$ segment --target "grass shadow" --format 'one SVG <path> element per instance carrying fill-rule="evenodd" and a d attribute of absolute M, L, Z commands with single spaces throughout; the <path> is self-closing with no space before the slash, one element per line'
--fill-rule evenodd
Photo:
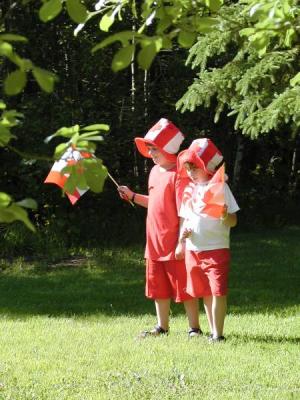
<path fill-rule="evenodd" d="M 37 314 L 52 316 L 85 316 L 95 314 L 115 315 L 128 314 L 142 314 L 151 310 L 151 302 L 145 300 L 144 293 L 144 269 L 142 260 L 138 259 L 129 260 L 128 252 L 124 251 L 128 257 L 123 256 L 121 251 L 115 250 L 100 251 L 98 256 L 82 260 L 79 266 L 73 260 L 64 260 L 54 264 L 46 265 L 42 263 L 22 263 L 20 268 L 16 267 L 12 270 L 8 269 L 0 276 L 0 312 L 7 315 L 20 317 L 24 315 Z"/>
<path fill-rule="evenodd" d="M 228 340 L 233 341 L 242 342 L 243 344 L 249 342 L 254 342 L 264 344 L 262 343 L 275 344 L 281 344 L 285 343 L 292 344 L 296 344 L 296 345 L 300 344 L 300 337 L 275 336 L 267 334 L 261 335 L 253 334 L 232 334 L 232 333 L 226 337 Z"/>
<path fill-rule="evenodd" d="M 31 315 L 65 316 L 116 315 L 137 315 L 154 314 L 153 302 L 144 298 L 144 264 L 142 247 L 132 248 L 98 250 L 91 256 L 76 263 L 65 260 L 53 265 L 42 262 L 24 262 L 0 272 L 0 312 L 6 316 L 19 318 Z M 300 251 L 299 246 L 300 228 L 292 227 L 280 231 L 242 232 L 234 233 L 232 239 L 232 251 L 233 255 L 230 279 L 229 311 L 242 314 L 263 313 L 289 313 L 299 305 L 299 269 Z M 172 308 L 173 315 L 184 313 L 183 306 L 175 304 Z"/>

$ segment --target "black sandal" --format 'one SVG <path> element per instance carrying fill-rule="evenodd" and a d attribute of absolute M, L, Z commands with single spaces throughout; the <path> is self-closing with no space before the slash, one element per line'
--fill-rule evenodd
<path fill-rule="evenodd" d="M 209 343 L 218 343 L 226 341 L 226 338 L 223 336 L 214 337 L 213 335 L 210 335 L 208 339 Z"/>
<path fill-rule="evenodd" d="M 144 331 L 140 333 L 139 338 L 145 338 L 150 336 L 155 337 L 163 335 L 168 335 L 169 331 L 164 329 L 158 325 L 156 325 L 153 329 L 148 331 Z"/>
<path fill-rule="evenodd" d="M 197 337 L 203 335 L 203 333 L 201 329 L 199 328 L 190 328 L 188 332 L 188 337 L 190 338 Z"/>

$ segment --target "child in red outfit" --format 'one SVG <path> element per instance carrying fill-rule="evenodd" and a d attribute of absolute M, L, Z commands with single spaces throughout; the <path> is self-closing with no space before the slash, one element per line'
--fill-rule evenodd
<path fill-rule="evenodd" d="M 138 150 L 144 157 L 151 158 L 155 164 L 150 173 L 148 183 L 148 195 L 136 194 L 126 186 L 119 186 L 119 192 L 122 198 L 130 200 L 139 205 L 147 208 L 145 260 L 146 258 L 146 296 L 155 301 L 157 324 L 153 330 L 143 332 L 142 337 L 167 333 L 169 329 L 169 315 L 171 298 L 176 302 L 183 302 L 187 313 L 190 327 L 190 337 L 202 333 L 199 326 L 198 301 L 186 293 L 186 270 L 184 260 L 176 260 L 175 255 L 175 249 L 177 244 L 179 232 L 179 219 L 178 215 L 183 189 L 177 178 L 176 164 L 177 158 L 176 154 L 184 138 L 182 134 L 174 124 L 166 119 L 162 118 L 150 129 L 144 138 L 136 138 L 135 142 Z"/>
<path fill-rule="evenodd" d="M 236 212 L 239 208 L 228 186 L 223 179 L 217 184 L 212 185 L 213 177 L 223 160 L 221 153 L 209 139 L 204 138 L 195 140 L 188 149 L 180 153 L 178 157 L 178 170 L 181 175 L 187 174 L 191 180 L 184 190 L 183 199 L 179 215 L 182 219 L 181 224 L 181 236 L 176 249 L 176 257 L 181 258 L 184 251 L 187 271 L 187 293 L 196 298 L 203 297 L 204 305 L 211 333 L 208 339 L 212 342 L 224 341 L 223 328 L 227 305 L 227 287 L 230 259 L 229 240 L 230 228 L 235 226 L 237 222 Z M 212 199 L 214 195 L 214 200 L 208 205 L 207 199 Z"/>

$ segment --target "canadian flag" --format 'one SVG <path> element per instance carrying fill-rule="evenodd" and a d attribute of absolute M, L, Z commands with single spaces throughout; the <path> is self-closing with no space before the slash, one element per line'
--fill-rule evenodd
<path fill-rule="evenodd" d="M 65 174 L 61 173 L 64 167 L 74 165 L 80 160 L 84 158 L 88 158 L 92 157 L 92 154 L 87 152 L 81 152 L 71 147 L 69 147 L 59 160 L 55 162 L 44 182 L 45 183 L 52 183 L 57 185 L 61 188 L 63 188 L 67 180 L 68 180 L 69 174 Z M 88 189 L 83 189 L 75 188 L 74 192 L 70 193 L 66 192 L 66 194 L 70 201 L 73 206 L 79 199 Z"/>
<path fill-rule="evenodd" d="M 202 212 L 212 217 L 219 218 L 223 215 L 225 202 L 225 191 L 224 187 L 225 177 L 225 165 L 223 164 L 217 171 L 213 176 L 209 183 L 206 191 L 204 195 L 202 200 L 205 204 L 202 210 Z"/>

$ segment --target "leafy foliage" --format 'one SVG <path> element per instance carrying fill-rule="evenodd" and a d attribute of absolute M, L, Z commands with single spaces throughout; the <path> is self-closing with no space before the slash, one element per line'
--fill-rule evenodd
<path fill-rule="evenodd" d="M 58 79 L 56 75 L 50 72 L 40 68 L 33 64 L 33 62 L 29 59 L 20 57 L 16 52 L 13 46 L 10 42 L 27 42 L 27 39 L 23 36 L 9 33 L 0 34 L 0 57 L 4 57 L 16 65 L 18 68 L 7 75 L 4 82 L 4 90 L 7 95 L 16 95 L 23 91 L 28 79 L 27 75 L 30 71 L 43 91 L 52 92 L 54 87 L 54 84 Z"/>
<path fill-rule="evenodd" d="M 0 57 L 4 58 L 15 64 L 19 68 L 7 74 L 4 80 L 3 88 L 6 95 L 10 96 L 17 95 L 23 91 L 28 80 L 28 74 L 30 71 L 41 89 L 48 93 L 53 93 L 54 85 L 58 80 L 56 74 L 36 66 L 34 63 L 27 58 L 23 58 L 18 55 L 11 43 L 16 42 L 27 43 L 27 38 L 23 36 L 9 33 L 2 33 L 0 36 Z M 60 156 L 70 144 L 82 151 L 95 152 L 96 147 L 94 143 L 98 141 L 102 141 L 104 137 L 97 135 L 101 131 L 106 131 L 110 128 L 105 124 L 96 124 L 84 127 L 82 133 L 79 132 L 79 125 L 69 128 L 61 128 L 53 135 L 47 139 L 59 136 L 66 137 L 70 139 L 67 143 L 57 145 L 55 152 L 55 157 Z M 107 172 L 106 168 L 102 164 L 102 160 L 95 157 L 91 162 L 83 162 L 83 174 L 78 174 L 78 168 L 73 167 L 68 180 L 64 189 L 73 192 L 77 185 L 82 186 L 84 181 L 85 187 L 89 187 L 92 191 L 98 192 L 102 191 Z M 10 223 L 16 220 L 21 220 L 29 228 L 34 231 L 35 229 L 29 218 L 25 208 L 36 208 L 36 202 L 26 199 L 16 203 L 12 201 L 12 197 L 5 192 L 1 192 L 0 211 L 0 222 Z M 6 110 L 6 104 L 0 100 L 0 110 L 2 110 L 2 114 L 0 118 L 0 147 L 5 147 L 16 152 L 23 157 L 28 158 L 32 157 L 24 152 L 14 149 L 9 142 L 17 137 L 11 133 L 11 128 L 20 125 L 23 114 L 15 110 Z M 60 2 L 54 1 L 50 1 L 42 6 L 40 13 L 40 18 L 45 22 L 51 19 L 49 15 L 57 15 Z M 80 2 L 68 1 L 67 6 L 71 17 L 79 20 L 79 17 L 83 11 Z"/>
<path fill-rule="evenodd" d="M 171 3 L 156 1 L 107 0 L 78 2 L 57 0 L 38 2 L 26 0 L 24 9 L 19 2 L 8 16 L 0 34 L 1 46 L 1 75 L 3 79 L 16 71 L 16 79 L 8 79 L 6 87 L 14 96 L 3 93 L 4 101 L 0 105 L 2 113 L 14 112 L 16 125 L 10 126 L 0 123 L 1 158 L 2 162 L 1 190 L 11 194 L 10 198 L 33 197 L 38 200 L 39 208 L 28 215 L 41 231 L 62 233 L 66 246 L 74 241 L 99 243 L 109 239 L 132 240 L 141 236 L 144 219 L 143 210 L 134 210 L 119 201 L 115 188 L 108 181 L 100 197 L 90 193 L 72 209 L 59 192 L 50 187 L 43 187 L 42 182 L 52 165 L 68 145 L 73 144 L 93 153 L 94 157 L 85 166 L 83 161 L 71 171 L 72 178 L 68 184 L 83 186 L 88 184 L 97 193 L 101 190 L 107 164 L 118 182 L 130 185 L 137 191 L 144 192 L 150 164 L 137 155 L 133 142 L 133 137 L 143 135 L 148 127 L 163 116 L 172 119 L 185 133 L 187 146 L 193 138 L 201 136 L 211 137 L 222 150 L 226 159 L 229 175 L 233 175 L 240 129 L 255 142 L 243 136 L 244 150 L 241 177 L 237 191 L 239 203 L 251 221 L 258 224 L 260 219 L 279 225 L 288 216 L 293 219 L 293 208 L 297 201 L 298 152 L 297 125 L 299 105 L 297 101 L 300 78 L 298 56 L 298 35 L 291 35 L 289 43 L 282 40 L 289 22 L 297 30 L 297 9 L 288 19 L 281 15 L 280 29 L 275 30 L 264 51 L 264 43 L 251 38 L 257 32 L 269 32 L 271 28 L 257 25 L 265 16 L 269 21 L 269 13 L 249 15 L 256 3 L 240 3 L 221 5 L 220 1 L 201 1 L 175 0 Z M 100 114 L 102 121 L 111 128 L 105 139 L 85 140 L 82 135 L 101 130 L 87 137 L 101 136 L 102 130 L 99 126 L 83 129 L 98 120 Z M 174 106 L 196 74 L 196 79 L 180 108 L 196 110 L 191 117 L 190 113 L 178 114 Z M 184 67 L 187 51 L 192 46 L 188 62 L 193 70 Z M 282 191 L 290 197 L 282 207 Z M 9 9 L 11 2 L 4 0 L 0 7 Z M 53 149 L 43 139 L 50 136 Z M 126 228 L 130 222 L 131 229 L 130 239 Z M 260 212 L 255 211 L 258 203 Z M 261 133 L 270 132 L 267 137 Z"/>

